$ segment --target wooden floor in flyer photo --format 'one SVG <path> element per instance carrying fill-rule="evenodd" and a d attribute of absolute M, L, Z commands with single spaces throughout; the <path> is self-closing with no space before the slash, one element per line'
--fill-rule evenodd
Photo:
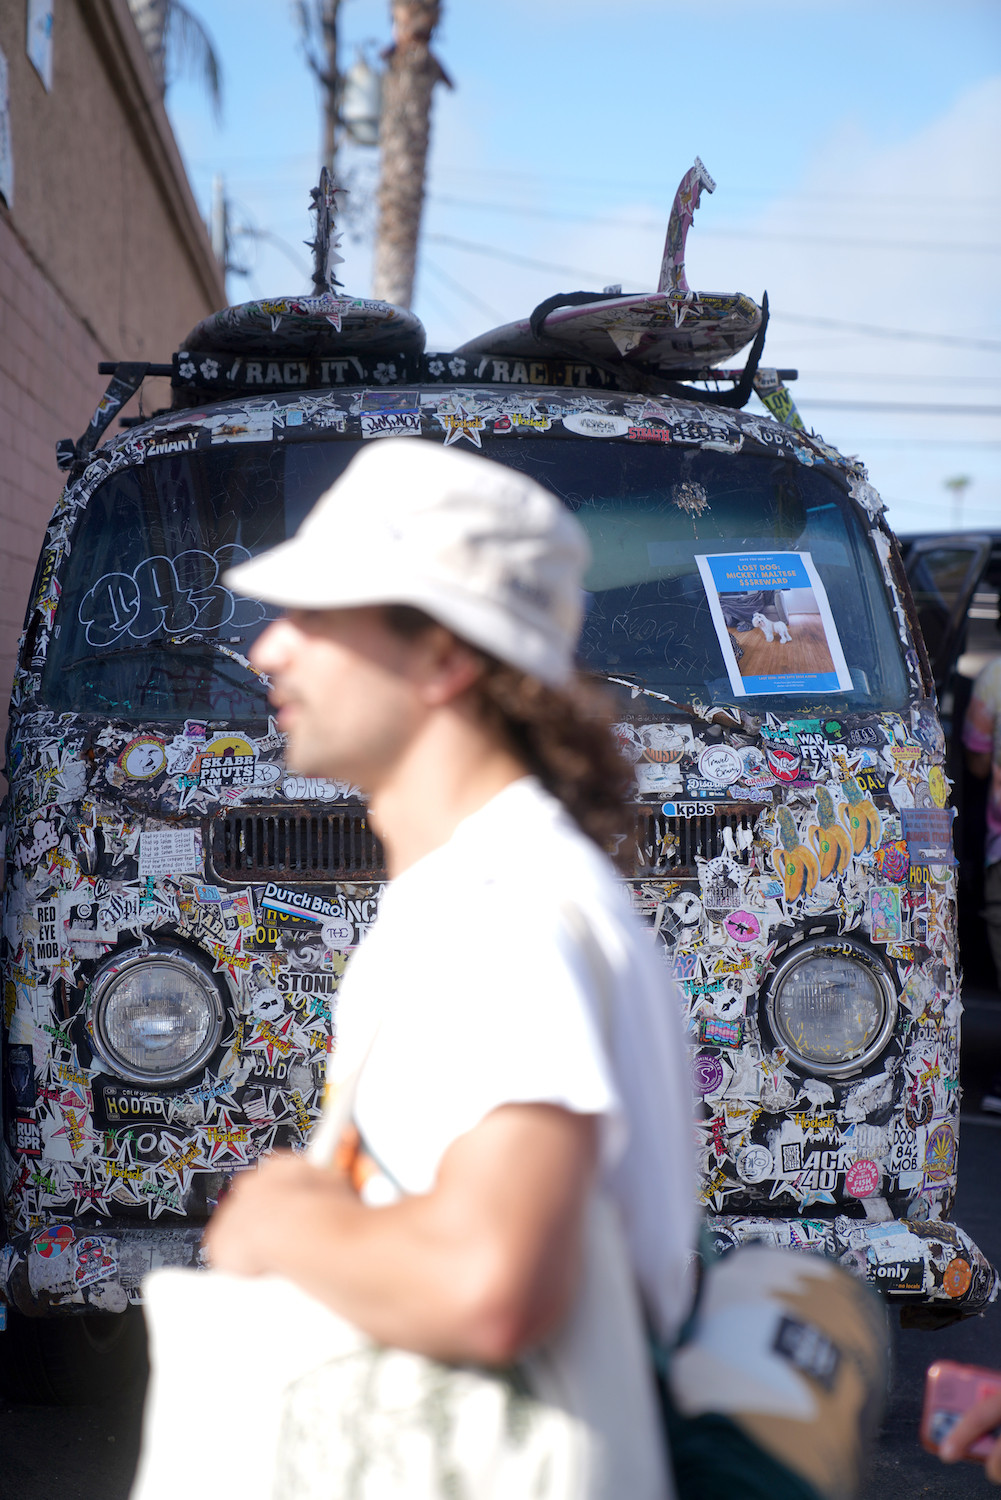
<path fill-rule="evenodd" d="M 764 628 L 757 626 L 748 631 L 730 630 L 729 634 L 742 652 L 738 657 L 738 668 L 742 677 L 831 673 L 835 668 L 825 635 L 823 622 L 819 614 L 789 614 L 786 630 L 782 632 L 770 621 L 772 640 L 768 639 Z M 779 635 L 788 633 L 789 640 L 782 640 Z"/>

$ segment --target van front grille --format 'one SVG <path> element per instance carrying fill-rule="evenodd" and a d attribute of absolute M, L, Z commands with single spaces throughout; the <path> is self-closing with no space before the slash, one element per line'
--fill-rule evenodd
<path fill-rule="evenodd" d="M 349 880 L 384 879 L 387 873 L 382 845 L 368 824 L 366 809 L 356 804 L 331 806 L 327 809 L 284 807 L 234 811 L 213 819 L 211 835 L 211 861 L 215 877 L 227 882 L 268 881 L 280 876 L 291 877 L 302 884 Z"/>
<path fill-rule="evenodd" d="M 260 882 L 288 876 L 301 883 L 386 879 L 385 857 L 381 843 L 368 824 L 366 809 L 354 803 L 323 809 L 291 807 L 234 810 L 211 820 L 210 860 L 213 877 L 228 883 Z M 697 875 L 696 857 L 711 859 L 725 852 L 724 829 L 730 828 L 740 864 L 748 864 L 749 850 L 740 848 L 739 832 L 752 830 L 760 807 L 752 805 L 692 818 L 669 817 L 649 807 L 637 807 L 633 877 L 671 876 L 679 879 Z"/>
<path fill-rule="evenodd" d="M 681 878 L 697 875 L 696 858 L 713 859 L 725 851 L 724 829 L 731 830 L 737 860 L 745 866 L 749 861 L 749 848 L 741 849 L 738 834 L 743 831 L 745 844 L 761 809 L 759 805 L 752 804 L 739 810 L 730 809 L 690 818 L 666 816 L 658 810 L 641 807 L 637 809 L 635 877 L 669 875 Z"/>

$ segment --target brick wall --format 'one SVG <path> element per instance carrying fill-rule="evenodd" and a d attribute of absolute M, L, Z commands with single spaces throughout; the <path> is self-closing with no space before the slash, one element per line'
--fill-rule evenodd
<path fill-rule="evenodd" d="M 7 699 L 14 668 L 15 651 L 40 545 L 52 509 L 63 483 L 53 455 L 57 438 L 80 435 L 96 403 L 93 392 L 100 385 L 95 366 L 103 355 L 94 337 L 68 309 L 27 253 L 9 222 L 0 221 L 0 716 L 6 732 Z"/>
<path fill-rule="evenodd" d="M 56 0 L 53 31 L 53 85 L 47 92 L 25 53 L 25 0 L 0 0 L 0 45 L 8 61 L 15 183 L 13 205 L 0 204 L 0 744 L 5 731 L 16 647 L 41 541 L 62 484 L 53 449 L 58 438 L 81 436 L 108 380 L 97 373 L 98 361 L 123 358 L 166 362 L 194 323 L 225 302 L 224 287 L 126 0 Z M 141 393 L 146 411 L 170 404 L 169 382 L 151 379 Z M 135 398 L 127 413 L 139 413 Z"/>

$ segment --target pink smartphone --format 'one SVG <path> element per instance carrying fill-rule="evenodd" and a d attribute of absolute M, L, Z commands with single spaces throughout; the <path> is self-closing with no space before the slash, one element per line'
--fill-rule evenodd
<path fill-rule="evenodd" d="M 945 1360 L 934 1362 L 927 1370 L 924 1405 L 920 1430 L 920 1441 L 928 1451 L 938 1454 L 940 1444 L 964 1414 L 988 1395 L 1001 1391 L 1001 1371 Z M 985 1462 L 1001 1432 L 1000 1427 L 980 1437 L 965 1456 L 972 1461 Z"/>

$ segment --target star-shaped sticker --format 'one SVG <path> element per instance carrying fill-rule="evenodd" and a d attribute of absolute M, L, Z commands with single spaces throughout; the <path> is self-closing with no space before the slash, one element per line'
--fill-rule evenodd
<path fill-rule="evenodd" d="M 250 1136 L 246 1126 L 233 1126 L 231 1115 L 224 1109 L 220 1110 L 219 1123 L 206 1128 L 206 1134 L 209 1143 L 207 1153 L 209 1162 L 215 1162 L 219 1155 L 227 1154 L 243 1165 L 249 1165 Z"/>
<path fill-rule="evenodd" d="M 221 943 L 213 943 L 210 947 L 215 959 L 214 972 L 228 972 L 235 983 L 239 984 L 240 973 L 248 973 L 251 967 L 251 960 L 242 955 L 242 930 L 238 937 L 232 953 Z"/>
<path fill-rule="evenodd" d="M 171 1154 L 162 1161 L 160 1170 L 164 1173 L 166 1182 L 176 1181 L 178 1195 L 183 1199 L 193 1176 L 193 1163 L 200 1162 L 201 1148 L 198 1140 L 192 1140 L 185 1136 L 175 1136 L 168 1132 L 161 1132 L 161 1148 L 170 1150 Z"/>
<path fill-rule="evenodd" d="M 478 450 L 482 446 L 479 431 L 484 425 L 484 419 L 475 412 L 471 412 L 460 402 L 456 402 L 452 408 L 439 409 L 437 417 L 446 431 L 444 446 L 449 446 L 465 436 Z"/>
<path fill-rule="evenodd" d="M 84 1129 L 84 1118 L 71 1108 L 62 1108 L 64 1124 L 52 1133 L 53 1137 L 66 1135 L 74 1158 L 86 1143 L 86 1135 Z"/>
<path fill-rule="evenodd" d="M 660 403 L 647 399 L 637 414 L 637 422 L 641 423 L 650 420 L 668 421 L 668 413 Z"/>
<path fill-rule="evenodd" d="M 256 1047 L 262 1047 L 266 1053 L 269 1069 L 274 1066 L 276 1053 L 285 1058 L 292 1050 L 292 1043 L 287 1040 L 287 1035 L 293 1023 L 293 1019 L 290 1015 L 278 1029 L 270 1022 L 266 1020 L 259 1022 L 255 1035 L 247 1045 L 247 1050 Z"/>
<path fill-rule="evenodd" d="M 146 1201 L 149 1219 L 157 1219 L 164 1211 L 183 1212 L 179 1189 L 177 1186 L 161 1184 L 150 1178 L 139 1185 L 139 1191 Z"/>
<path fill-rule="evenodd" d="M 829 1204 L 834 1205 L 836 1201 L 832 1193 L 825 1190 L 805 1190 L 803 1195 L 800 1200 L 800 1208 L 803 1209 L 815 1203 Z"/>
<path fill-rule="evenodd" d="M 72 1172 L 72 1180 L 69 1185 L 69 1191 L 76 1201 L 78 1213 L 89 1208 L 108 1215 L 112 1212 L 107 1200 L 108 1191 L 113 1184 L 105 1175 L 105 1163 L 103 1159 L 96 1156 L 78 1166 L 68 1170 Z"/>

